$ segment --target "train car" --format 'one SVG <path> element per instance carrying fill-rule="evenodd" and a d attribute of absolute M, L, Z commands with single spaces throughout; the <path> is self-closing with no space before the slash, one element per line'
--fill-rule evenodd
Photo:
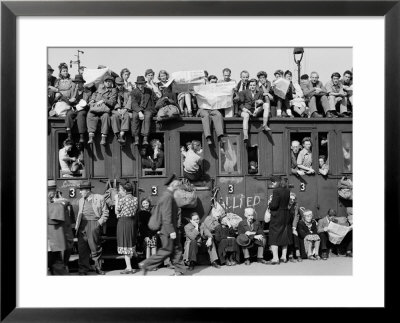
<path fill-rule="evenodd" d="M 252 119 L 247 146 L 243 143 L 242 118 L 224 118 L 226 136 L 223 141 L 223 149 L 218 145 L 207 145 L 200 118 L 184 117 L 178 120 L 154 124 L 149 141 L 159 138 L 164 154 L 163 164 L 156 169 L 145 168 L 140 152 L 141 146 L 135 146 L 129 134 L 126 143 L 122 147 L 113 135 L 109 135 L 106 146 L 100 145 L 100 133 L 98 132 L 93 145 L 84 144 L 84 168 L 77 176 L 66 178 L 61 174 L 58 158 L 58 152 L 67 136 L 63 118 L 49 118 L 48 141 L 48 179 L 55 179 L 64 197 L 69 197 L 75 207 L 80 196 L 77 187 L 81 180 L 90 180 L 95 187 L 93 191 L 103 194 L 108 181 L 128 180 L 135 184 L 136 194 L 139 198 L 150 197 L 153 203 L 157 203 L 157 199 L 166 188 L 163 183 L 168 176 L 174 173 L 178 176 L 183 177 L 181 146 L 192 140 L 200 140 L 204 152 L 203 179 L 193 183 L 196 187 L 199 198 L 199 202 L 196 210 L 202 219 L 209 214 L 211 206 L 211 198 L 215 189 L 219 189 L 218 199 L 223 202 L 228 211 L 242 216 L 245 207 L 254 207 L 259 220 L 263 220 L 268 198 L 272 193 L 270 180 L 273 175 L 282 175 L 288 178 L 292 191 L 296 193 L 300 205 L 313 211 L 315 218 L 322 218 L 330 207 L 340 214 L 345 215 L 350 202 L 338 198 L 338 183 L 341 177 L 352 177 L 352 118 L 271 118 L 270 123 L 271 132 L 267 134 L 261 130 L 262 119 Z M 304 137 L 310 137 L 312 142 L 312 164 L 317 174 L 300 176 L 292 174 L 290 162 L 291 143 L 294 139 L 301 142 Z M 327 176 L 318 175 L 318 155 L 326 155 L 329 172 Z M 183 216 L 194 210 L 183 210 Z M 116 220 L 110 219 L 109 228 Z M 77 142 L 80 135 L 74 134 L 75 138 Z M 250 170 L 250 164 L 258 166 Z M 216 136 L 213 142 L 217 143 Z"/>

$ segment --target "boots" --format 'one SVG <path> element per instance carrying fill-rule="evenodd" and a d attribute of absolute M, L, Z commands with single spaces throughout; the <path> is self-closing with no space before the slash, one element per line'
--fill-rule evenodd
<path fill-rule="evenodd" d="M 93 144 L 94 137 L 94 133 L 89 133 L 89 137 L 88 144 Z"/>
<path fill-rule="evenodd" d="M 101 138 L 102 136 L 100 143 L 102 145 L 106 145 L 106 135 L 102 134 Z"/>

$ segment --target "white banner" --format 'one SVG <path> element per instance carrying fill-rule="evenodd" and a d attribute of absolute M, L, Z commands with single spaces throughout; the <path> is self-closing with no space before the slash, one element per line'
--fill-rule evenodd
<path fill-rule="evenodd" d="M 85 86 L 89 88 L 95 84 L 102 82 L 104 75 L 109 72 L 109 73 L 113 72 L 109 68 L 95 69 L 89 69 L 85 68 L 83 74 L 82 74 L 85 81 L 86 81 Z"/>
<path fill-rule="evenodd" d="M 193 71 L 185 71 L 173 72 L 167 86 L 174 80 L 172 88 L 175 93 L 188 92 L 192 90 L 194 86 L 203 84 L 205 83 L 204 76 L 205 78 L 204 70 L 197 70 Z"/>
<path fill-rule="evenodd" d="M 233 106 L 233 90 L 237 82 L 232 81 L 228 82 L 215 83 L 197 86 L 194 87 L 194 90 L 199 108 L 206 109 L 225 109 Z"/>

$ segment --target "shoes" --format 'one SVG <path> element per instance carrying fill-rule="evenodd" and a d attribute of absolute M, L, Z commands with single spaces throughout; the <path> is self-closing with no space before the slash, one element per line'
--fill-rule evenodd
<path fill-rule="evenodd" d="M 94 136 L 94 134 L 93 133 L 89 133 L 89 137 L 88 144 L 93 144 Z"/>
<path fill-rule="evenodd" d="M 219 269 L 220 269 L 220 265 L 218 265 L 218 264 L 215 260 L 213 263 L 212 261 L 212 265 L 211 263 L 212 267 Z"/>
<path fill-rule="evenodd" d="M 148 138 L 147 136 L 144 136 L 142 145 L 144 146 L 149 145 Z"/>
<path fill-rule="evenodd" d="M 313 112 L 310 117 L 311 118 L 322 118 L 323 116 L 317 112 Z"/>
<path fill-rule="evenodd" d="M 85 138 L 84 134 L 80 134 L 80 138 L 79 143 L 85 143 Z"/>
<path fill-rule="evenodd" d="M 349 251 L 346 253 L 346 257 L 353 257 L 353 255 L 351 251 Z"/>
<path fill-rule="evenodd" d="M 314 256 L 316 260 L 321 260 L 321 257 L 319 255 L 315 255 L 317 256 Z"/>
<path fill-rule="evenodd" d="M 97 267 L 96 266 L 95 271 L 98 275 L 105 275 L 105 273 L 101 268 Z"/>
<path fill-rule="evenodd" d="M 302 262 L 304 260 L 300 257 L 297 257 L 297 262 Z"/>
<path fill-rule="evenodd" d="M 80 276 L 87 275 L 89 274 L 85 271 L 80 271 L 79 274 Z"/>
<path fill-rule="evenodd" d="M 258 258 L 257 261 L 257 263 L 268 264 L 269 264 L 269 262 L 261 258 Z"/>
<path fill-rule="evenodd" d="M 327 112 L 326 113 L 326 118 L 336 118 L 337 116 L 333 113 L 329 111 Z"/>
<path fill-rule="evenodd" d="M 289 262 L 288 261 L 287 259 L 280 259 L 280 262 L 285 263 Z"/>
<path fill-rule="evenodd" d="M 208 145 L 212 145 L 212 141 L 210 137 L 207 137 L 206 140 Z"/>
<path fill-rule="evenodd" d="M 143 275 L 146 275 L 148 270 L 146 266 L 145 265 L 144 261 L 140 262 L 138 265 L 139 267 L 142 271 Z"/>
<path fill-rule="evenodd" d="M 174 272 L 174 273 L 169 276 L 180 276 L 185 275 L 181 272 Z"/>
<path fill-rule="evenodd" d="M 188 271 L 192 271 L 194 268 L 194 263 L 195 262 L 191 261 L 188 267 Z"/>
<path fill-rule="evenodd" d="M 321 259 L 322 257 L 322 260 L 327 260 L 328 259 L 328 255 L 327 252 L 322 252 L 321 257 L 322 255 Z"/>
<path fill-rule="evenodd" d="M 343 117 L 347 118 L 351 118 L 352 117 L 352 113 L 350 112 L 346 112 L 342 113 Z"/>
<path fill-rule="evenodd" d="M 314 260 L 312 261 L 317 260 L 313 257 L 315 256 L 308 256 L 309 261 L 310 260 Z"/>
<path fill-rule="evenodd" d="M 188 111 L 187 113 L 187 117 L 194 117 L 193 113 L 191 112 L 193 111 Z"/>
<path fill-rule="evenodd" d="M 296 261 L 293 257 L 289 257 L 289 261 L 295 263 Z"/>
<path fill-rule="evenodd" d="M 271 261 L 270 264 L 273 265 L 279 265 L 280 264 L 279 260 L 277 261 Z"/>
<path fill-rule="evenodd" d="M 251 264 L 249 259 L 246 259 L 244 263 L 246 265 L 250 265 Z"/>
<path fill-rule="evenodd" d="M 101 145 L 106 145 L 106 136 L 104 135 L 103 134 L 100 142 Z"/>
<path fill-rule="evenodd" d="M 124 269 L 124 270 L 119 273 L 122 274 L 133 274 L 137 271 L 136 270 L 132 269 Z"/>

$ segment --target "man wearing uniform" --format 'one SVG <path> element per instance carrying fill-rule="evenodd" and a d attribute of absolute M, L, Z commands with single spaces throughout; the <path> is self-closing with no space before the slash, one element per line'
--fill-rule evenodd
<path fill-rule="evenodd" d="M 102 226 L 107 220 L 109 215 L 109 211 L 103 196 L 99 194 L 93 194 L 91 191 L 92 186 L 90 181 L 84 181 L 79 185 L 80 193 L 82 197 L 79 201 L 79 209 L 75 228 L 77 232 L 78 240 L 79 266 L 79 275 L 87 275 L 87 273 L 90 269 L 89 259 L 90 255 L 95 263 L 96 274 L 103 275 L 106 273 L 102 270 L 102 250 L 100 238 L 100 234 Z"/>

